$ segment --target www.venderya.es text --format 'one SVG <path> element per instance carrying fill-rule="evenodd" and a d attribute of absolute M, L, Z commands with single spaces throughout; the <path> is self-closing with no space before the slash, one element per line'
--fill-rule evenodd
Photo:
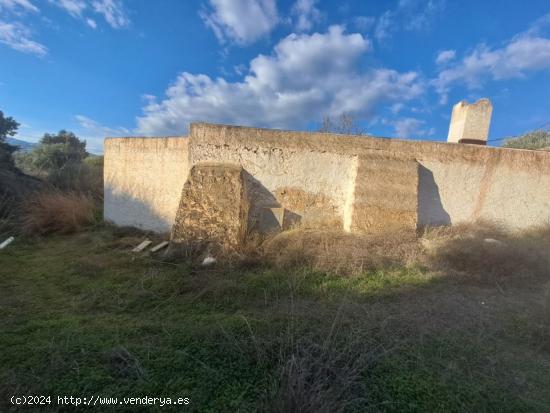
<path fill-rule="evenodd" d="M 135 397 L 106 397 L 97 395 L 81 396 L 55 396 L 33 395 L 24 395 L 20 396 L 13 396 L 9 399 L 12 405 L 25 406 L 34 406 L 55 405 L 64 406 L 62 405 L 83 406 L 125 405 L 161 406 L 185 406 L 190 404 L 190 399 L 187 397 L 153 397 L 149 396 Z"/>

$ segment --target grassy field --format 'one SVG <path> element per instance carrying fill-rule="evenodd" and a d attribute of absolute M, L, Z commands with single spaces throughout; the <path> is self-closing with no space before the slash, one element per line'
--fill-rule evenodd
<path fill-rule="evenodd" d="M 422 267 L 396 266 L 347 278 L 298 267 L 284 270 L 260 265 L 197 268 L 187 263 L 164 263 L 156 256 L 130 254 L 129 249 L 141 239 L 103 226 L 84 233 L 16 242 L 0 253 L 0 412 L 18 410 L 8 402 L 12 395 L 132 397 L 188 397 L 191 404 L 183 407 L 93 407 L 92 411 L 303 412 L 377 411 L 504 412 L 550 411 L 550 277 L 514 277 L 486 282 L 436 274 Z M 31 411 L 74 411 L 74 407 L 53 405 Z"/>

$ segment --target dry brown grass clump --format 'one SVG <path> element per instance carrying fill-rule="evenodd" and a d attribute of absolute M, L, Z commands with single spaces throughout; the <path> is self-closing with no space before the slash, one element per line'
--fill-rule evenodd
<path fill-rule="evenodd" d="M 550 276 L 550 226 L 543 227 L 527 231 L 512 232 L 492 223 L 481 222 L 472 224 L 465 224 L 435 229 L 427 232 L 424 237 L 424 244 L 427 248 L 428 260 L 430 267 L 447 273 L 485 279 L 508 277 L 543 276 Z"/>
<path fill-rule="evenodd" d="M 371 235 L 346 233 L 340 230 L 296 228 L 276 235 L 265 241 L 262 247 L 268 261 L 280 267 L 307 266 L 320 270 L 344 275 L 360 273 L 364 271 L 403 265 L 407 266 L 419 261 L 422 254 L 422 247 L 415 232 L 405 230 Z"/>
<path fill-rule="evenodd" d="M 44 192 L 38 194 L 23 203 L 23 214 L 21 226 L 23 232 L 28 235 L 44 235 L 52 233 L 61 233 L 65 234 L 79 231 L 88 226 L 94 222 L 95 205 L 93 201 L 89 196 L 72 193 L 64 193 L 56 191 Z"/>

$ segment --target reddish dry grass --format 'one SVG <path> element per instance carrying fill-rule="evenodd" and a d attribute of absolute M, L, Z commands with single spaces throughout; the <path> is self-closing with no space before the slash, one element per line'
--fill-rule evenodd
<path fill-rule="evenodd" d="M 88 196 L 72 193 L 63 193 L 56 191 L 40 193 L 23 203 L 23 214 L 21 228 L 23 232 L 28 235 L 44 235 L 52 233 L 60 233 L 64 234 L 77 232 L 90 225 L 94 222 L 94 217 L 95 205 L 92 199 Z"/>

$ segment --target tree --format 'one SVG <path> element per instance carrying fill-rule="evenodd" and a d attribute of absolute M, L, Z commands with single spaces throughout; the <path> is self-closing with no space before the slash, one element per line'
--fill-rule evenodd
<path fill-rule="evenodd" d="M 5 117 L 3 112 L 0 110 L 0 165 L 8 166 L 13 168 L 13 161 L 12 154 L 17 148 L 14 146 L 7 143 L 6 140 L 7 138 L 16 134 L 19 126 L 19 123 L 15 121 L 12 117 Z"/>
<path fill-rule="evenodd" d="M 65 163 L 74 162 L 80 162 L 89 155 L 86 150 L 86 140 L 81 140 L 73 133 L 65 130 L 61 130 L 56 134 L 50 134 L 46 133 L 40 141 L 41 145 L 57 145 L 56 155 L 59 159 L 59 150 L 61 149 L 65 158 Z"/>
<path fill-rule="evenodd" d="M 365 134 L 364 130 L 358 125 L 356 119 L 352 114 L 344 112 L 338 117 L 334 120 L 329 116 L 325 115 L 323 118 L 322 124 L 318 132 L 330 133 L 334 133 L 354 135 L 361 135 Z"/>
<path fill-rule="evenodd" d="M 50 183 L 59 188 L 65 190 L 81 189 L 83 174 L 90 168 L 81 162 L 89 156 L 86 150 L 86 141 L 80 139 L 73 133 L 65 130 L 61 130 L 56 134 L 45 134 L 38 145 L 31 151 L 25 153 L 17 154 L 16 158 L 17 166 L 27 173 L 46 180 Z"/>
<path fill-rule="evenodd" d="M 14 136 L 17 132 L 18 128 L 20 124 L 11 117 L 5 117 L 3 112 L 0 109 L 0 142 L 5 142 L 8 136 Z"/>

